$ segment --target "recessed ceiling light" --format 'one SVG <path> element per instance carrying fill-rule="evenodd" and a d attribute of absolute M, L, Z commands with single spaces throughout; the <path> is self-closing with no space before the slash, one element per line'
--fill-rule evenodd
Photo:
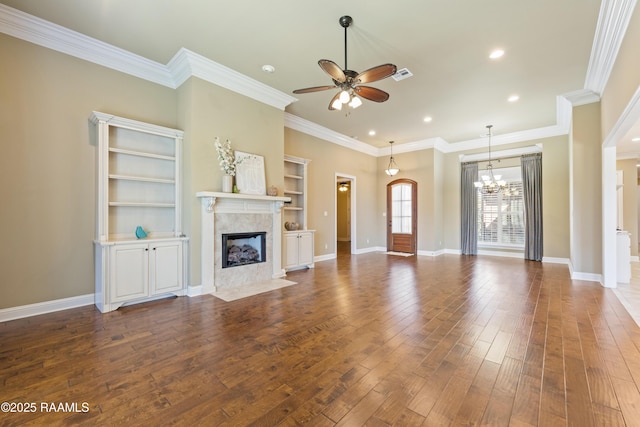
<path fill-rule="evenodd" d="M 634 139 L 633 137 L 631 141 L 634 142 L 640 142 L 640 137 L 635 137 Z"/>
<path fill-rule="evenodd" d="M 517 95 L 511 95 L 508 99 L 509 102 L 515 102 L 519 100 L 519 96 Z"/>
<path fill-rule="evenodd" d="M 499 49 L 495 49 L 497 50 L 492 51 L 489 56 L 490 59 L 496 59 L 501 57 L 505 54 L 504 50 Z"/>
<path fill-rule="evenodd" d="M 432 121 L 432 117 L 428 116 L 426 116 L 423 120 L 424 122 L 429 123 Z"/>
<path fill-rule="evenodd" d="M 262 66 L 262 70 L 267 73 L 274 73 L 275 71 L 275 67 L 267 64 Z"/>
<path fill-rule="evenodd" d="M 368 134 L 370 135 L 368 136 L 372 136 L 376 135 L 376 132 L 374 130 L 370 130 Z"/>

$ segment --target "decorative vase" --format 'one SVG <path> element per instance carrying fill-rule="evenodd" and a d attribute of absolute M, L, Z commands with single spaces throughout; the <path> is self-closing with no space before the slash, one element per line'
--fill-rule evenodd
<path fill-rule="evenodd" d="M 233 190 L 233 176 L 229 175 L 223 175 L 222 180 L 222 191 L 226 193 L 231 193 Z"/>
<path fill-rule="evenodd" d="M 267 190 L 267 195 L 270 196 L 277 196 L 278 194 L 278 189 L 276 186 L 272 185 Z"/>

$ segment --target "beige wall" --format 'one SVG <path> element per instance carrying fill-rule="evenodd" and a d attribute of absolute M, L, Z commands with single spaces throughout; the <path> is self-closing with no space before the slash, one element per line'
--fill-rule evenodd
<path fill-rule="evenodd" d="M 553 258 L 570 259 L 570 171 L 568 166 L 570 161 L 569 140 L 567 136 L 542 139 L 543 155 L 542 163 L 543 173 L 543 202 L 544 258 Z"/>
<path fill-rule="evenodd" d="M 176 94 L 173 90 L 50 50 L 0 34 L 0 49 L 3 59 L 0 63 L 0 127 L 2 134 L 2 154 L 0 158 L 0 197 L 2 204 L 0 219 L 4 244 L 0 247 L 0 309 L 94 293 L 93 240 L 95 236 L 96 181 L 95 174 L 96 155 L 95 139 L 90 138 L 89 116 L 93 110 L 110 113 L 169 127 L 176 127 Z"/>
<path fill-rule="evenodd" d="M 571 220 L 571 260 L 574 271 L 593 274 L 602 274 L 602 207 L 601 184 L 601 139 L 600 116 L 600 103 L 594 103 L 574 108 L 571 139 L 571 151 L 572 155 L 571 164 L 572 177 Z"/>
<path fill-rule="evenodd" d="M 384 169 L 388 166 L 389 156 L 382 156 L 377 159 L 377 167 L 380 172 L 378 176 L 379 182 L 377 192 L 377 206 L 378 246 L 386 247 L 386 217 L 382 215 L 386 212 L 386 190 L 389 183 L 398 179 L 410 179 L 417 182 L 417 215 L 418 219 L 417 228 L 418 233 L 417 242 L 417 251 L 434 252 L 444 248 L 443 211 L 442 207 L 443 199 L 443 171 L 444 155 L 439 151 L 432 149 L 428 149 L 407 153 L 394 154 L 394 158 L 400 169 L 399 173 L 392 177 L 385 174 Z"/>
<path fill-rule="evenodd" d="M 352 212 L 353 219 L 356 223 L 356 236 L 350 236 L 356 239 L 356 248 L 360 249 L 379 245 L 377 225 L 374 218 L 378 213 L 376 203 L 377 174 L 384 173 L 376 168 L 376 158 L 285 127 L 285 153 L 291 155 L 312 160 L 308 166 L 308 180 L 309 208 L 307 214 L 308 228 L 316 230 L 315 237 L 315 256 L 335 254 L 336 250 L 335 219 L 336 189 L 335 182 L 336 174 L 355 177 L 355 193 L 352 188 L 352 197 L 356 197 L 356 213 Z"/>
<path fill-rule="evenodd" d="M 266 187 L 274 185 L 282 190 L 284 179 L 283 156 L 284 120 L 282 111 L 197 78 L 191 78 L 179 88 L 179 125 L 185 131 L 184 142 L 184 190 L 183 197 L 185 210 L 184 214 L 185 234 L 190 237 L 190 285 L 195 286 L 200 285 L 201 251 L 201 200 L 194 195 L 200 191 L 221 191 L 223 173 L 220 168 L 213 140 L 217 136 L 223 141 L 229 138 L 232 149 L 264 156 Z"/>

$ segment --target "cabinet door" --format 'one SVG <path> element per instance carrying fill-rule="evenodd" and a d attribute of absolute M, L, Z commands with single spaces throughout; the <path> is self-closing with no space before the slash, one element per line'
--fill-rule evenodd
<path fill-rule="evenodd" d="M 171 242 L 155 243 L 150 246 L 151 295 L 175 291 L 183 288 L 183 243 L 179 242 Z"/>
<path fill-rule="evenodd" d="M 115 245 L 110 248 L 110 276 L 109 284 L 110 286 L 111 302 L 120 302 L 149 296 L 149 282 L 148 277 L 149 265 L 148 244 L 139 244 Z"/>
<path fill-rule="evenodd" d="M 314 260 L 313 233 L 300 233 L 298 241 L 299 247 L 299 252 L 298 250 L 299 257 L 298 261 L 299 265 L 308 265 L 313 264 Z"/>
<path fill-rule="evenodd" d="M 298 234 L 292 233 L 286 233 L 285 236 L 285 249 L 286 247 L 285 256 L 285 268 L 288 268 L 297 266 L 299 257 L 298 253 L 299 251 L 299 243 Z"/>

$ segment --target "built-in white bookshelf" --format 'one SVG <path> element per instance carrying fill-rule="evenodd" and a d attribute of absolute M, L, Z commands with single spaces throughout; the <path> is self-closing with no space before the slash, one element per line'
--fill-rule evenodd
<path fill-rule="evenodd" d="M 298 224 L 298 230 L 284 230 L 284 268 L 288 271 L 300 268 L 314 268 L 314 230 L 309 230 L 307 220 L 308 205 L 307 200 L 307 171 L 310 160 L 292 156 L 285 154 L 284 163 L 284 196 L 290 197 L 291 202 L 284 205 L 284 224 L 293 222 Z"/>
<path fill-rule="evenodd" d="M 97 183 L 96 254 L 96 304 L 101 311 L 112 311 L 124 303 L 140 301 L 166 293 L 183 295 L 186 283 L 183 267 L 186 263 L 186 237 L 182 234 L 181 171 L 182 131 L 142 122 L 99 112 L 92 112 L 91 119 L 97 139 Z M 135 234 L 138 227 L 144 230 L 146 237 L 140 238 Z"/>

